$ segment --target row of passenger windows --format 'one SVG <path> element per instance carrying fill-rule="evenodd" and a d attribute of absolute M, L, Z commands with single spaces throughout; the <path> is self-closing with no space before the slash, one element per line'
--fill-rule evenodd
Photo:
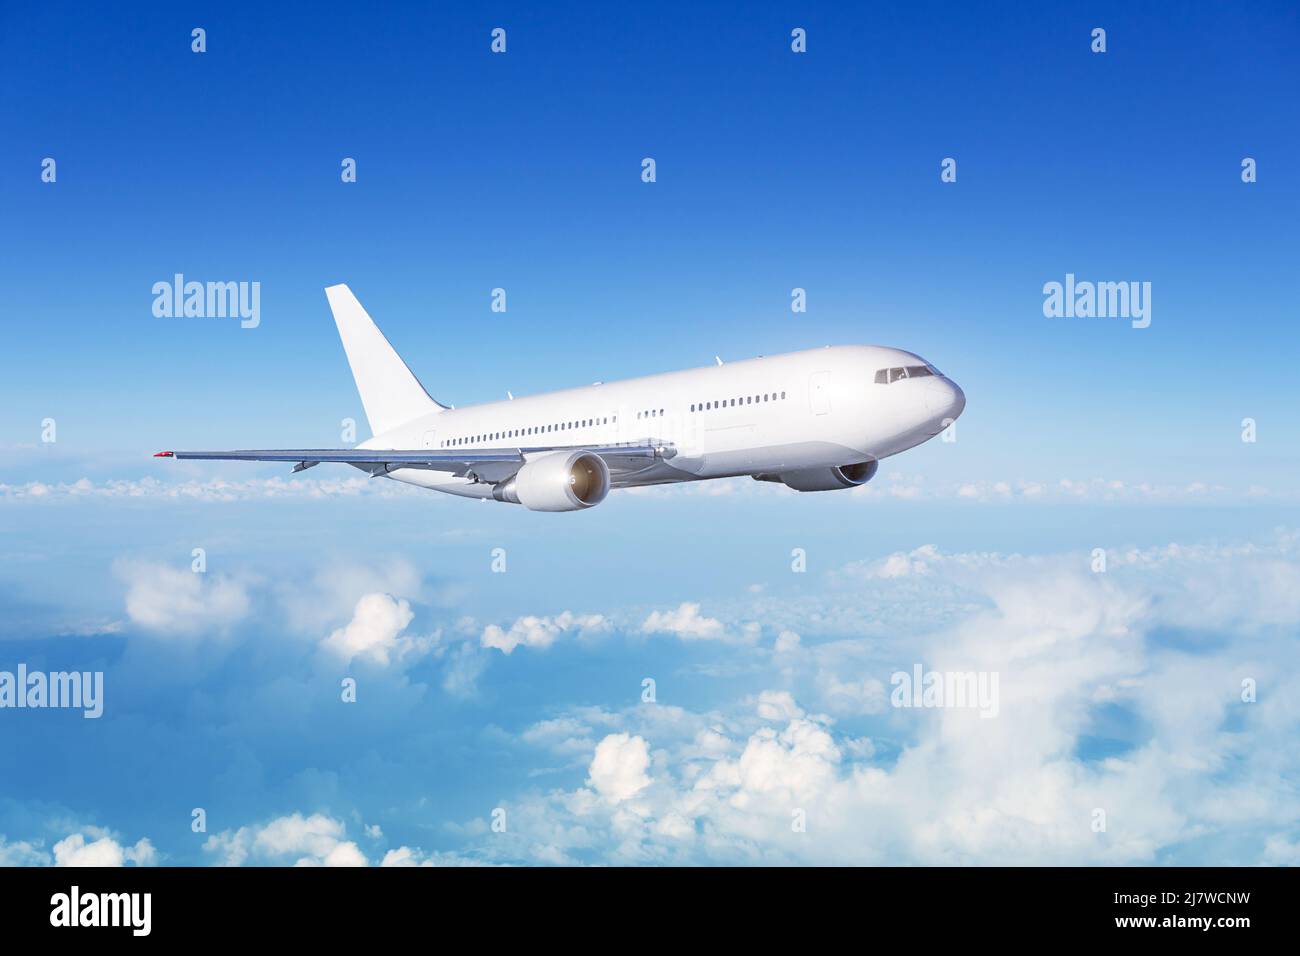
<path fill-rule="evenodd" d="M 485 442 L 538 435 L 586 427 L 606 425 L 617 422 L 617 415 L 481 434 L 448 439 L 441 442 L 441 447 L 461 447 L 479 444 Z M 692 404 L 689 411 L 694 412 L 761 403 L 786 399 L 786 391 L 780 391 Z M 637 420 L 666 416 L 665 408 L 638 411 Z M 879 371 L 876 377 L 877 383 L 882 381 Z"/>
<path fill-rule="evenodd" d="M 693 404 L 689 407 L 691 412 L 697 412 L 741 405 L 759 404 L 764 402 L 786 400 L 786 391 L 781 391 L 749 396 Z"/>
<path fill-rule="evenodd" d="M 888 384 L 906 378 L 916 378 L 937 375 L 937 370 L 930 366 L 922 365 L 920 366 L 896 367 L 877 370 L 874 379 L 875 384 Z"/>
<path fill-rule="evenodd" d="M 552 424 L 500 431 L 448 439 L 441 442 L 441 447 L 458 447 L 479 444 L 484 442 L 538 435 L 587 427 L 606 425 L 617 422 L 617 415 Z"/>

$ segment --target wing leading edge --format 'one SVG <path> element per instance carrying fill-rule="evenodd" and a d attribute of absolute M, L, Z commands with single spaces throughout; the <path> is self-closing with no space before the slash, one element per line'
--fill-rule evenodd
<path fill-rule="evenodd" d="M 446 472 L 454 475 L 493 483 L 510 478 L 524 465 L 529 457 L 551 452 L 582 450 L 600 456 L 613 473 L 641 470 L 659 459 L 671 458 L 676 452 L 669 447 L 650 443 L 626 443 L 603 446 L 550 446 L 507 449 L 464 449 L 453 453 L 429 450 L 350 449 L 291 449 L 204 451 L 162 451 L 153 456 L 178 459 L 209 460 L 295 462 L 294 473 L 324 462 L 346 463 L 368 471 L 374 478 L 403 467 Z"/>

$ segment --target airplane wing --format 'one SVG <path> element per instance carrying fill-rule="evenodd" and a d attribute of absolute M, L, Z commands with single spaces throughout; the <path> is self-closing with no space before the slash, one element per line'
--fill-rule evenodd
<path fill-rule="evenodd" d="M 441 450 L 333 449 L 293 449 L 206 451 L 162 451 L 153 456 L 178 459 L 297 462 L 291 472 L 296 473 L 324 462 L 346 463 L 367 471 L 374 478 L 403 467 L 447 472 L 457 476 L 495 483 L 513 476 L 530 457 L 549 452 L 584 451 L 601 456 L 610 470 L 612 479 L 641 471 L 677 454 L 673 448 L 664 445 L 647 442 L 592 446 L 579 445 L 484 449 L 458 449 L 454 452 Z"/>

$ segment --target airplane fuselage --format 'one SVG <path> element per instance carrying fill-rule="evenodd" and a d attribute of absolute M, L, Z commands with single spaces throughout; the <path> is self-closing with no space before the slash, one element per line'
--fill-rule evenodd
<path fill-rule="evenodd" d="M 641 470 L 615 478 L 614 488 L 745 475 L 783 481 L 802 490 L 826 490 L 815 483 L 823 470 L 856 469 L 839 472 L 842 487 L 861 482 L 842 477 L 874 474 L 875 462 L 925 442 L 947 428 L 966 406 L 962 390 L 921 358 L 909 352 L 877 346 L 834 346 L 589 386 L 427 414 L 360 444 L 361 449 L 427 449 L 453 453 L 458 448 L 528 450 L 651 442 L 667 452 Z M 411 468 L 394 468 L 386 476 L 426 488 L 472 497 L 494 497 L 493 484 L 473 478 Z"/>

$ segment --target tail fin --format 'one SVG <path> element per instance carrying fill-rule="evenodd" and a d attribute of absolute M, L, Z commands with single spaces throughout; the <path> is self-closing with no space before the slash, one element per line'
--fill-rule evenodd
<path fill-rule="evenodd" d="M 392 430 L 418 417 L 443 410 L 429 395 L 366 312 L 346 284 L 338 284 L 325 290 L 373 435 L 379 435 Z"/>

